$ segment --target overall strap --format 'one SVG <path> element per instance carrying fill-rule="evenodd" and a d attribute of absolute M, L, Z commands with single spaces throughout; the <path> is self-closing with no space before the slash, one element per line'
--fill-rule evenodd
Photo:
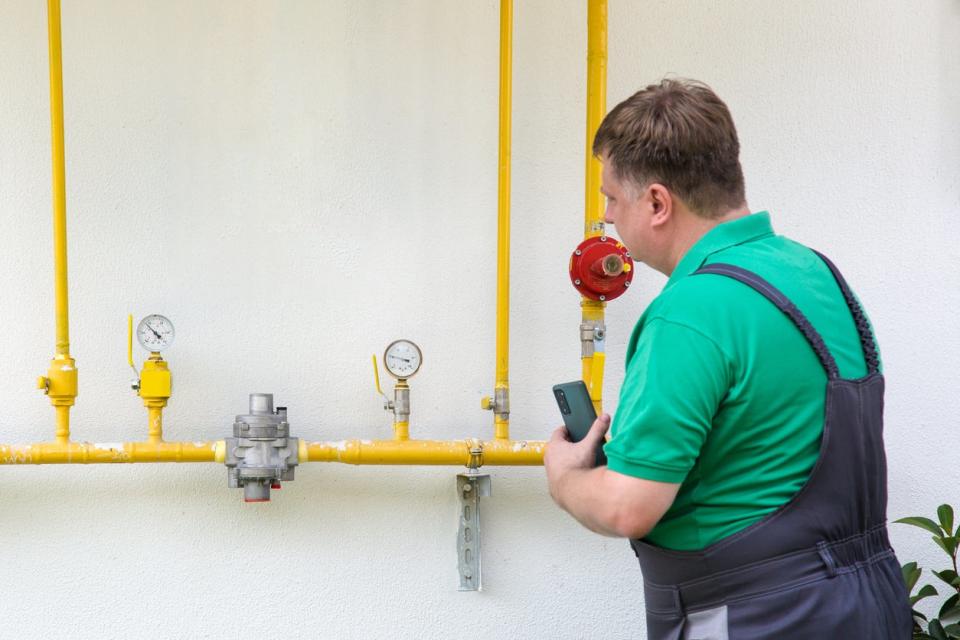
<path fill-rule="evenodd" d="M 879 372 L 879 360 L 875 340 L 868 320 L 861 306 L 837 268 L 827 257 L 817 251 L 813 250 L 816 255 L 827 265 L 838 285 L 854 320 L 858 333 L 869 376 Z"/>
<path fill-rule="evenodd" d="M 820 361 L 829 379 L 835 379 L 839 378 L 838 366 L 823 339 L 799 308 L 771 284 L 753 272 L 734 265 L 719 263 L 703 265 L 693 274 L 711 274 L 729 277 L 749 286 L 765 297 L 771 302 L 792 321 L 809 343 Z"/>

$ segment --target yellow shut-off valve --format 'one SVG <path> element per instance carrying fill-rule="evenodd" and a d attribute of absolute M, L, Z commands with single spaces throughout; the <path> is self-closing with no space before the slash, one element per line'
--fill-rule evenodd
<path fill-rule="evenodd" d="M 161 402 L 163 407 L 172 394 L 172 377 L 167 363 L 158 352 L 153 352 L 149 359 L 145 361 L 139 376 L 140 381 L 138 394 L 146 402 Z"/>

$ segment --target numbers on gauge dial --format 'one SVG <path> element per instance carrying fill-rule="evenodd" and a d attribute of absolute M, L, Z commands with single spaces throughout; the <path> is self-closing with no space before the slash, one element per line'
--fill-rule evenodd
<path fill-rule="evenodd" d="M 415 374 L 422 364 L 422 354 L 418 346 L 409 340 L 397 340 L 390 344 L 384 352 L 384 362 L 388 372 L 393 376 L 400 379 L 408 378 Z"/>
<path fill-rule="evenodd" d="M 158 352 L 168 347 L 172 344 L 174 337 L 174 327 L 170 320 L 164 316 L 157 314 L 153 314 L 146 317 L 139 323 L 136 334 L 139 342 L 144 349 L 151 352 Z"/>

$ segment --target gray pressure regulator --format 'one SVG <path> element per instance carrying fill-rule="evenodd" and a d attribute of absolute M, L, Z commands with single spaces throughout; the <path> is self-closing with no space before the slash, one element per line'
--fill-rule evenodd
<path fill-rule="evenodd" d="M 298 461 L 299 438 L 290 438 L 286 407 L 273 408 L 273 394 L 255 393 L 249 395 L 249 414 L 237 415 L 233 428 L 233 438 L 226 438 L 225 464 L 228 471 L 228 488 L 243 488 L 245 502 L 266 502 L 270 500 L 271 489 L 281 489 L 281 481 L 292 481 Z"/>

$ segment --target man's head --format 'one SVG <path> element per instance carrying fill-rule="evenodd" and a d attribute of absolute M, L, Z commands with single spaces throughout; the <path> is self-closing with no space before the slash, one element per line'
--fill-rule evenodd
<path fill-rule="evenodd" d="M 608 199 L 606 220 L 615 224 L 622 240 L 635 256 L 656 269 L 669 273 L 686 250 L 709 229 L 718 223 L 747 214 L 743 174 L 739 161 L 739 144 L 735 127 L 728 108 L 710 88 L 699 82 L 680 79 L 665 79 L 658 84 L 649 86 L 617 105 L 604 119 L 594 139 L 593 151 L 604 162 L 603 190 Z"/>

